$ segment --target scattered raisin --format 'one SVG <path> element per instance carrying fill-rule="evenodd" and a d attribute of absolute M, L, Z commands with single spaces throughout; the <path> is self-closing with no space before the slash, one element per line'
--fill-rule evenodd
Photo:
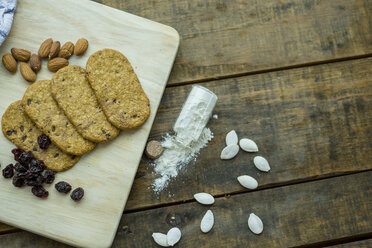
<path fill-rule="evenodd" d="M 72 188 L 70 184 L 66 182 L 62 181 L 58 182 L 56 185 L 55 183 L 55 188 L 58 192 L 67 194 L 67 193 L 71 191 Z"/>
<path fill-rule="evenodd" d="M 18 162 L 22 164 L 23 165 L 28 165 L 34 157 L 32 152 L 28 151 L 30 152 L 22 152 L 19 157 Z"/>
<path fill-rule="evenodd" d="M 12 182 L 15 187 L 23 187 L 25 184 L 25 178 L 24 173 L 19 173 L 13 177 L 13 181 Z"/>
<path fill-rule="evenodd" d="M 29 171 L 32 173 L 40 173 L 45 170 L 46 167 L 43 161 L 35 159 L 33 159 L 30 163 Z"/>
<path fill-rule="evenodd" d="M 37 140 L 38 140 L 39 147 L 42 149 L 47 149 L 51 143 L 51 141 L 47 135 L 43 134 L 39 136 Z"/>
<path fill-rule="evenodd" d="M 83 198 L 84 194 L 84 190 L 80 187 L 79 187 L 74 190 L 73 191 L 70 195 L 71 199 L 77 202 L 78 201 L 79 201 Z"/>
<path fill-rule="evenodd" d="M 41 186 L 44 182 L 45 180 L 43 176 L 41 175 L 39 175 L 30 179 L 26 179 L 26 181 L 25 179 L 26 185 L 31 186 Z"/>
<path fill-rule="evenodd" d="M 45 183 L 49 184 L 53 183 L 53 182 L 55 178 L 55 172 L 51 170 L 45 170 L 44 175 Z"/>
<path fill-rule="evenodd" d="M 12 152 L 14 156 L 14 160 L 18 161 L 18 160 L 20 156 L 24 151 L 24 150 L 17 148 L 15 148 L 10 151 Z"/>
<path fill-rule="evenodd" d="M 3 177 L 6 178 L 12 178 L 14 174 L 13 165 L 14 164 L 10 164 L 6 166 L 2 171 Z"/>
<path fill-rule="evenodd" d="M 48 197 L 49 194 L 48 191 L 47 191 L 41 186 L 33 186 L 31 192 L 32 190 L 32 193 L 36 196 L 40 198 L 44 198 Z"/>
<path fill-rule="evenodd" d="M 14 169 L 18 172 L 26 172 L 28 170 L 28 166 L 25 166 L 17 162 L 14 166 Z"/>
<path fill-rule="evenodd" d="M 24 126 L 21 125 L 20 128 L 21 132 L 25 131 L 24 130 Z"/>

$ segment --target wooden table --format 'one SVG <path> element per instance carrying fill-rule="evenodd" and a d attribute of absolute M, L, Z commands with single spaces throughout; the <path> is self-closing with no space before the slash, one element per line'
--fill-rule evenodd
<path fill-rule="evenodd" d="M 219 118 L 211 120 L 208 125 L 216 136 L 202 152 L 195 164 L 190 164 L 168 187 L 171 197 L 164 191 L 158 199 L 149 188 L 155 176 L 146 158 L 142 161 L 112 247 L 157 247 L 150 236 L 155 231 L 165 232 L 176 224 L 182 231 L 183 235 L 178 247 L 372 247 L 372 0 L 261 0 L 156 0 L 100 0 L 101 3 L 172 26 L 179 31 L 181 38 L 180 49 L 151 134 L 151 139 L 159 139 L 170 130 L 192 85 L 203 85 L 215 92 L 219 98 L 215 111 Z M 241 135 L 252 138 L 259 145 L 260 151 L 271 163 L 272 169 L 269 173 L 258 172 L 252 165 L 253 155 L 241 152 L 231 161 L 221 161 L 218 156 L 224 145 L 225 134 L 233 128 Z M 62 244 L 0 223 L 0 247 L 69 247 Z M 209 234 L 202 234 L 199 228 L 201 217 L 208 208 L 195 202 L 193 194 L 202 191 L 215 195 L 216 202 L 211 208 L 215 216 L 215 226 Z M 251 211 L 263 219 L 264 231 L 258 237 L 247 229 L 247 219 Z M 237 182 L 236 177 L 243 174 L 255 176 L 259 182 L 258 190 L 245 190 Z"/>

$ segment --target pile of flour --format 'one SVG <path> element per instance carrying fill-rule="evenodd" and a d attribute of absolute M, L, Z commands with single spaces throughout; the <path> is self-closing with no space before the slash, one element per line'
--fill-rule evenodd
<path fill-rule="evenodd" d="M 177 135 L 173 135 L 167 134 L 163 137 L 162 145 L 165 150 L 161 157 L 154 161 L 153 165 L 154 167 L 154 172 L 161 176 L 153 181 L 152 187 L 155 193 L 159 193 L 168 186 L 170 179 L 176 177 L 181 169 L 185 167 L 191 160 L 195 160 L 199 153 L 201 149 L 207 146 L 208 142 L 213 139 L 213 134 L 209 128 L 204 128 L 198 140 L 192 142 L 187 146 L 182 143 L 177 137 Z"/>

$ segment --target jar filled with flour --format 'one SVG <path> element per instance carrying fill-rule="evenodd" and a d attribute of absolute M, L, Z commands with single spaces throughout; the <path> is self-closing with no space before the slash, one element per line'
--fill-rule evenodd
<path fill-rule="evenodd" d="M 192 142 L 196 142 L 199 138 L 207 124 L 209 120 L 212 115 L 213 110 L 217 102 L 217 96 L 213 92 L 206 88 L 201 86 L 193 86 L 191 91 L 187 99 L 184 104 L 180 113 L 174 125 L 173 129 L 176 134 L 177 140 L 187 146 L 189 146 Z"/>

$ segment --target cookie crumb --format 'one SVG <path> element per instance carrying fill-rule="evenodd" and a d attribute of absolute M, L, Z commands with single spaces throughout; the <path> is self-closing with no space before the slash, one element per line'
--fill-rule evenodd
<path fill-rule="evenodd" d="M 163 151 L 163 149 L 161 143 L 157 141 L 153 140 L 149 142 L 148 141 L 146 148 L 145 153 L 148 158 L 152 159 L 156 159 L 160 157 Z"/>

